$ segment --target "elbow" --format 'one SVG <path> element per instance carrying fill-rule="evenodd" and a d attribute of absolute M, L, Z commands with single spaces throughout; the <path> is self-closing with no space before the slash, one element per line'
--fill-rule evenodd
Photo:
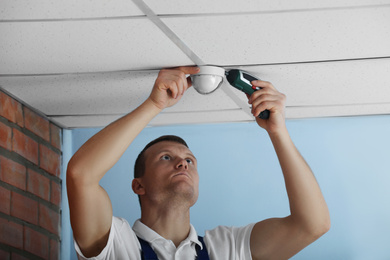
<path fill-rule="evenodd" d="M 319 226 L 317 234 L 318 238 L 322 236 L 328 232 L 330 230 L 331 226 L 330 219 L 326 221 L 320 225 Z"/>
<path fill-rule="evenodd" d="M 67 184 L 72 185 L 85 183 L 87 180 L 85 172 L 76 161 L 72 158 L 69 162 L 67 166 L 66 175 L 66 180 Z"/>
<path fill-rule="evenodd" d="M 81 172 L 75 161 L 72 156 L 72 158 L 68 163 L 66 173 L 67 180 L 70 179 L 75 179 L 82 174 L 79 173 Z"/>
<path fill-rule="evenodd" d="M 79 182 L 76 180 L 79 179 L 81 175 L 79 170 L 77 170 L 77 168 L 72 161 L 73 160 L 70 160 L 67 166 L 66 173 L 66 182 L 68 187 L 71 184 Z"/>
<path fill-rule="evenodd" d="M 66 174 L 66 178 L 67 186 L 78 187 L 85 187 L 93 185 L 99 185 L 99 182 L 102 176 L 96 173 L 90 164 L 86 164 L 84 161 L 81 161 L 76 158 L 72 157 L 67 166 Z"/>
<path fill-rule="evenodd" d="M 322 235 L 326 233 L 330 230 L 331 226 L 331 222 L 330 217 L 329 215 L 326 220 L 324 222 L 323 227 L 323 231 Z"/>
<path fill-rule="evenodd" d="M 321 220 L 320 225 L 322 233 L 321 235 L 325 234 L 326 233 L 330 230 L 331 226 L 331 220 L 330 215 L 328 210 L 326 210 L 326 214 L 324 214 L 324 218 Z"/>
<path fill-rule="evenodd" d="M 331 227 L 331 223 L 330 218 L 328 215 L 327 217 L 318 222 L 312 227 L 311 228 L 309 232 L 311 238 L 312 236 L 314 242 L 316 240 L 325 234 L 329 231 Z"/>

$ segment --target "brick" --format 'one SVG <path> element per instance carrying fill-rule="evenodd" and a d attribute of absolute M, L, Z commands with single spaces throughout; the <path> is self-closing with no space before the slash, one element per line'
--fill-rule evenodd
<path fill-rule="evenodd" d="M 60 206 L 61 198 L 61 184 L 59 184 L 53 181 L 51 181 L 51 195 L 50 199 L 51 203 L 56 204 L 54 205 Z"/>
<path fill-rule="evenodd" d="M 38 224 L 38 202 L 18 193 L 12 191 L 11 194 L 11 216 L 13 216 L 36 225 Z"/>
<path fill-rule="evenodd" d="M 2 156 L 0 156 L 0 180 L 1 180 L 20 189 L 25 190 L 26 188 L 26 168 L 25 166 L 11 160 Z"/>
<path fill-rule="evenodd" d="M 35 134 L 39 136 L 49 142 L 50 140 L 50 126 L 49 121 L 26 107 L 24 107 L 24 116 L 25 128 L 26 128 Z"/>
<path fill-rule="evenodd" d="M 54 240 L 50 240 L 50 258 L 48 259 L 53 260 L 58 260 L 59 258 L 60 247 L 60 243 L 59 242 Z"/>
<path fill-rule="evenodd" d="M 10 215 L 10 200 L 11 194 L 10 190 L 4 188 L 0 186 L 0 212 L 2 212 L 8 215 Z"/>
<path fill-rule="evenodd" d="M 25 226 L 24 229 L 24 249 L 29 252 L 38 256 L 45 259 L 48 259 L 49 251 L 49 238 L 47 237 L 43 234 L 29 228 Z"/>
<path fill-rule="evenodd" d="M 59 226 L 60 214 L 41 204 L 39 206 L 40 211 L 39 220 L 39 225 L 43 228 L 54 234 L 59 235 Z"/>
<path fill-rule="evenodd" d="M 1 122 L 0 123 L 0 146 L 1 146 L 7 149 L 7 150 L 11 150 L 12 148 L 12 131 L 11 127 L 10 127 L 6 125 Z"/>
<path fill-rule="evenodd" d="M 0 260 L 10 260 L 10 253 L 0 249 Z"/>
<path fill-rule="evenodd" d="M 4 93 L 0 91 L 0 116 L 2 116 L 6 118 L 10 121 L 16 123 L 22 127 L 24 126 L 23 114 L 22 109 L 22 105 L 18 102 Z"/>
<path fill-rule="evenodd" d="M 39 166 L 46 171 L 51 174 L 58 177 L 60 176 L 60 167 L 61 159 L 60 155 L 52 150 L 41 144 L 39 146 L 40 165 Z"/>
<path fill-rule="evenodd" d="M 38 163 L 38 143 L 31 138 L 25 135 L 25 134 L 14 128 L 13 131 L 13 142 L 12 140 L 13 148 L 12 146 L 13 150 L 14 151 L 33 163 L 37 165 Z"/>
<path fill-rule="evenodd" d="M 23 249 L 23 227 L 22 225 L 11 222 L 8 221 L 2 218 L 0 218 L 0 243 L 7 244 L 7 245 L 21 249 Z"/>
<path fill-rule="evenodd" d="M 51 146 L 52 145 L 56 148 L 60 150 L 61 150 L 61 128 L 60 128 L 55 125 L 51 123 L 50 126 Z"/>
<path fill-rule="evenodd" d="M 27 191 L 32 193 L 39 197 L 48 201 L 49 201 L 50 197 L 50 180 L 46 177 L 30 169 L 27 169 L 28 176 L 27 181 Z"/>

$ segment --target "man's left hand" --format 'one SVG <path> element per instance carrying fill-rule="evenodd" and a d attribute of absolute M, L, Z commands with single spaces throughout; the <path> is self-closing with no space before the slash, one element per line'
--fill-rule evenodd
<path fill-rule="evenodd" d="M 285 128 L 285 106 L 286 96 L 278 91 L 276 89 L 270 82 L 260 80 L 256 80 L 251 82 L 254 87 L 262 87 L 253 93 L 249 98 L 248 103 L 252 105 L 252 113 L 255 117 L 258 125 L 263 128 L 270 134 L 275 133 Z M 270 111 L 270 115 L 268 119 L 262 119 L 258 118 L 259 114 L 266 109 Z"/>

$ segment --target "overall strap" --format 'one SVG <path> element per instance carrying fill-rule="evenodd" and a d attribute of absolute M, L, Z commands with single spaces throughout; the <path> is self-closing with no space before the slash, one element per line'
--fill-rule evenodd
<path fill-rule="evenodd" d="M 141 259 L 144 260 L 158 260 L 156 253 L 154 251 L 148 242 L 142 239 L 137 236 L 138 239 L 140 243 L 142 251 L 141 254 Z M 204 242 L 203 237 L 199 236 L 198 237 L 199 241 L 202 243 L 203 249 L 201 250 L 200 246 L 196 245 L 197 256 L 196 260 L 209 260 L 208 252 L 206 246 Z"/>
<path fill-rule="evenodd" d="M 141 259 L 144 260 L 158 260 L 156 253 L 154 251 L 148 242 L 142 239 L 137 236 L 138 239 L 140 243 L 142 250 L 141 255 Z"/>
<path fill-rule="evenodd" d="M 198 235 L 198 240 L 202 243 L 203 249 L 201 250 L 199 245 L 196 245 L 197 252 L 197 256 L 198 255 L 196 259 L 199 260 L 209 260 L 209 257 L 207 249 L 203 239 L 203 237 L 199 236 Z"/>

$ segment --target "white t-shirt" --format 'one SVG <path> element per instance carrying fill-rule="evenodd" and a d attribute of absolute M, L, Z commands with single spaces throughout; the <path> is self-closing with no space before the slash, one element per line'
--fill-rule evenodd
<path fill-rule="evenodd" d="M 124 218 L 113 217 L 111 228 L 107 244 L 100 254 L 96 257 L 88 258 L 84 257 L 79 248 L 76 242 L 74 243 L 79 260 L 87 259 L 106 260 L 141 260 L 141 247 L 137 238 L 137 235 L 144 240 L 150 243 L 151 246 L 160 260 L 182 260 L 195 259 L 196 253 L 196 244 L 202 247 L 197 234 L 193 226 L 191 224 L 190 235 L 176 248 L 172 241 L 165 239 L 138 220 L 134 224 L 133 229 Z M 211 260 L 231 260 L 236 259 L 251 260 L 250 243 L 250 236 L 254 223 L 243 227 L 231 227 L 219 226 L 216 228 L 205 232 L 204 241 L 208 251 Z"/>

